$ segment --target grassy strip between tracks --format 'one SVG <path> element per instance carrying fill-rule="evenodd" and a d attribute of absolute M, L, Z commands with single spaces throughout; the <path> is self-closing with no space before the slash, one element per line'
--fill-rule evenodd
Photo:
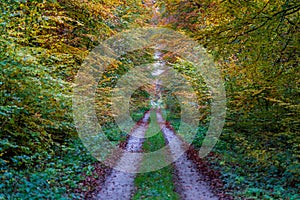
<path fill-rule="evenodd" d="M 136 189 L 136 193 L 133 197 L 133 200 L 144 199 L 170 199 L 174 200 L 179 199 L 179 195 L 174 191 L 174 186 L 172 176 L 173 169 L 171 165 L 167 165 L 167 166 L 157 170 L 149 172 L 143 173 L 138 174 L 135 180 Z M 156 121 L 156 115 L 154 111 L 151 111 L 151 121 L 148 129 L 146 133 L 146 136 L 152 135 L 153 133 L 157 133 L 156 135 L 146 138 L 143 147 L 144 152 L 153 152 L 165 146 L 165 142 L 162 134 Z M 167 161 L 166 155 L 158 154 L 148 157 L 144 157 L 141 168 L 146 167 L 155 166 L 164 165 Z M 152 159 L 146 159 L 150 158 Z"/>

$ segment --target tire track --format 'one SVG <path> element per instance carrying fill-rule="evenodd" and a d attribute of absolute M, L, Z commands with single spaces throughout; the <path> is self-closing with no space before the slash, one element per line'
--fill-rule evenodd
<path fill-rule="evenodd" d="M 148 122 L 150 114 L 148 110 L 140 122 L 133 130 L 131 133 L 126 146 L 126 152 L 122 156 L 118 162 L 115 168 L 117 168 L 112 170 L 111 174 L 107 177 L 102 187 L 99 192 L 96 196 L 96 199 L 101 200 L 130 200 L 132 195 L 132 191 L 134 190 L 134 185 L 135 173 L 138 169 L 140 165 L 142 158 L 141 154 L 135 154 L 133 157 L 133 153 L 141 151 L 144 139 L 142 139 L 148 127 Z M 117 170 L 115 169 L 122 169 L 122 171 Z"/>
<path fill-rule="evenodd" d="M 176 174 L 176 183 L 178 184 L 176 188 L 180 194 L 182 199 L 189 200 L 218 200 L 219 198 L 213 194 L 208 184 L 203 180 L 203 176 L 198 170 L 195 164 L 190 160 L 188 158 L 185 152 L 179 159 L 175 160 L 174 165 L 175 170 Z M 174 131 L 167 127 L 165 122 L 160 112 L 158 110 L 157 115 L 157 120 L 160 126 L 162 132 L 166 140 L 169 144 L 170 151 L 174 161 L 174 159 L 178 154 L 186 150 L 183 147 L 187 145 L 179 139 L 174 132 Z"/>

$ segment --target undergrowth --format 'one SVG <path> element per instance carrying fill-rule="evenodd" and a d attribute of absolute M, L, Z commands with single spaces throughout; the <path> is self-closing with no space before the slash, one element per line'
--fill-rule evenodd
<path fill-rule="evenodd" d="M 287 147 L 286 151 L 280 150 L 279 146 L 275 149 L 263 147 L 263 143 L 267 143 L 264 141 L 258 141 L 258 136 L 255 134 L 250 135 L 245 133 L 239 133 L 229 128 L 224 128 L 218 142 L 213 150 L 213 154 L 205 158 L 210 164 L 212 168 L 221 172 L 221 178 L 225 184 L 225 188 L 236 199 L 260 199 L 271 200 L 276 199 L 295 200 L 300 198 L 299 187 L 300 189 L 300 164 L 297 160 L 297 156 Z M 206 136 L 207 128 L 200 125 L 194 140 L 192 144 L 196 149 L 200 149 L 202 142 Z M 180 120 L 169 115 L 169 121 L 176 130 L 180 125 Z"/>
<path fill-rule="evenodd" d="M 83 199 L 82 195 L 75 192 L 76 188 L 83 187 L 80 182 L 85 179 L 84 174 L 90 174 L 94 168 L 90 165 L 96 161 L 86 150 L 78 138 L 70 140 L 63 145 L 55 147 L 55 153 L 44 152 L 43 154 L 36 154 L 30 157 L 24 156 L 18 156 L 13 159 L 14 164 L 9 166 L 2 162 L 1 165 L 1 172 L 2 174 L 0 188 L 0 199 L 59 199 Z M 20 163 L 23 166 L 19 166 Z"/>

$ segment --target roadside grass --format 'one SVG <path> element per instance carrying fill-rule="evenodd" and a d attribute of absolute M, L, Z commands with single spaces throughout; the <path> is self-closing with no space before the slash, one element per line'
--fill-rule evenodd
<path fill-rule="evenodd" d="M 113 143 L 117 144 L 126 140 L 127 134 L 121 130 L 120 129 L 116 123 L 110 122 L 105 124 L 101 127 L 103 132 L 107 138 L 109 140 Z"/>
<path fill-rule="evenodd" d="M 146 111 L 150 109 L 149 107 L 142 107 L 144 108 L 137 109 L 133 111 L 130 112 L 130 115 L 133 121 L 137 122 L 141 119 L 142 119 Z"/>
<path fill-rule="evenodd" d="M 175 188 L 174 186 L 172 177 L 173 169 L 171 165 L 169 165 L 156 171 L 138 174 L 135 180 L 136 192 L 133 197 L 132 200 L 148 199 L 159 200 L 163 199 L 167 199 L 174 200 L 179 199 L 179 194 L 175 192 Z M 159 132 L 154 136 L 146 138 L 143 147 L 144 152 L 153 152 L 165 146 L 165 141 L 161 132 L 160 133 L 158 125 L 156 122 L 156 113 L 153 111 L 151 111 L 151 121 L 148 129 L 146 132 L 146 136 L 151 134 L 152 136 L 154 130 L 158 130 Z M 167 159 L 165 155 L 161 155 L 152 159 L 153 163 L 147 163 L 144 158 L 141 167 L 146 167 L 155 164 L 155 162 L 161 162 L 156 164 L 163 165 Z"/>

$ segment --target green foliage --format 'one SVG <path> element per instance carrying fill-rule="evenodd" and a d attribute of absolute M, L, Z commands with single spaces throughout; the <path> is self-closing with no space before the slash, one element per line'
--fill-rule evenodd
<path fill-rule="evenodd" d="M 98 118 L 101 125 L 105 126 L 106 123 L 114 123 L 114 119 L 111 106 L 112 104 L 111 100 L 112 92 L 118 81 L 122 76 L 131 70 L 134 70 L 134 67 L 144 64 L 151 63 L 153 62 L 152 49 L 146 49 L 144 50 L 139 50 L 132 52 L 122 56 L 114 63 L 107 68 L 100 79 L 96 93 L 96 113 Z M 144 112 L 149 109 L 150 104 L 148 98 L 147 87 L 143 86 L 135 91 L 134 90 L 130 100 L 130 114 L 134 120 L 139 120 L 139 118 L 143 116 Z"/>
<path fill-rule="evenodd" d="M 198 109 L 201 114 L 199 118 L 201 124 L 207 124 L 210 113 L 210 107 L 212 96 L 202 76 L 196 73 L 196 68 L 190 63 L 178 57 L 174 64 L 172 64 L 175 70 L 182 74 L 184 77 L 192 87 L 196 96 L 197 96 L 197 101 L 198 101 L 196 105 L 193 105 Z M 176 105 L 176 103 L 174 104 L 170 104 L 172 105 Z M 179 112 L 180 114 L 180 111 L 176 111 Z"/>
<path fill-rule="evenodd" d="M 216 146 L 213 154 L 208 157 L 208 160 L 211 164 L 212 168 L 221 172 L 222 178 L 225 182 L 224 189 L 229 189 L 237 199 L 241 198 L 268 199 L 295 199 L 299 198 L 297 187 L 299 187 L 299 164 L 292 152 L 284 151 L 285 150 L 279 151 L 275 149 L 266 149 L 266 147 L 261 145 L 256 136 L 246 137 L 242 134 L 234 132 L 227 128 L 224 132 Z M 206 128 L 199 128 L 198 133 L 193 143 L 196 148 L 200 148 L 206 131 Z"/>
<path fill-rule="evenodd" d="M 106 136 L 110 141 L 116 142 L 116 144 L 117 144 L 122 141 L 125 141 L 126 139 L 127 134 L 121 131 L 117 125 L 116 123 L 110 123 L 106 122 L 101 128 L 102 128 L 102 130 Z"/>
<path fill-rule="evenodd" d="M 77 137 L 72 120 L 71 100 L 72 82 L 82 62 L 91 50 L 103 40 L 125 28 L 142 26 L 148 11 L 142 7 L 141 3 L 135 0 L 129 1 L 75 1 L 53 0 L 49 1 L 31 0 L 1 0 L 0 23 L 0 121 L 0 173 L 4 175 L 0 187 L 0 198 L 11 199 L 73 199 L 82 197 L 70 192 L 77 187 L 80 179 L 83 165 L 94 162 L 84 151 L 82 145 L 78 143 L 78 150 L 66 143 L 72 138 Z M 105 118 L 101 118 L 101 124 L 107 123 L 104 128 L 110 139 L 115 141 L 124 140 L 125 136 L 117 129 L 112 128 L 112 124 Z M 117 76 L 124 73 L 124 68 L 117 66 L 115 72 L 111 72 L 110 77 Z M 103 107 L 109 105 L 104 101 L 98 103 Z M 84 155 L 88 157 L 86 161 Z"/>
<path fill-rule="evenodd" d="M 233 189 L 236 196 L 257 199 L 299 199 L 299 155 L 299 74 L 299 12 L 300 6 L 299 2 L 293 0 L 279 1 L 217 1 L 211 0 L 199 1 L 195 0 L 189 1 L 166 0 L 159 2 L 162 7 L 164 18 L 160 22 L 177 30 L 183 30 L 201 43 L 211 53 L 222 70 L 223 76 L 226 82 L 227 108 L 226 130 L 216 148 L 219 157 L 215 162 L 216 168 L 221 170 L 228 188 Z M 187 69 L 185 65 L 179 64 L 176 68 L 189 76 L 192 69 Z M 202 141 L 201 137 L 196 140 L 194 144 L 199 147 Z"/>
<path fill-rule="evenodd" d="M 6 162 L 11 162 L 10 157 L 21 155 L 32 155 L 37 152 L 48 150 L 56 142 L 61 142 L 75 135 L 71 113 L 71 83 L 80 65 L 90 50 L 102 40 L 121 30 L 120 18 L 136 10 L 140 14 L 145 13 L 139 4 L 134 5 L 134 1 L 127 2 L 119 1 L 111 1 L 107 2 L 97 1 L 92 2 L 86 1 L 81 3 L 77 1 L 12 1 L 1 1 L 0 30 L 0 41 L 1 45 L 0 60 L 0 84 L 1 90 L 0 117 L 1 155 Z M 135 23 L 136 15 L 130 15 L 121 20 L 129 25 Z M 119 67 L 113 75 L 118 74 L 123 67 Z M 107 102 L 99 102 L 99 104 L 106 105 Z M 124 13 L 119 16 L 120 9 Z"/>
<path fill-rule="evenodd" d="M 69 112 L 70 108 L 70 94 L 68 90 L 70 87 L 68 83 L 58 78 L 54 79 L 51 75 L 49 69 L 43 66 L 39 65 L 28 64 L 21 61 L 13 60 L 10 56 L 3 60 L 3 55 L 0 64 L 1 71 L 5 72 L 0 76 L 1 86 L 1 108 L 0 116 L 1 122 L 1 137 L 4 142 L 1 142 L 1 148 L 2 156 L 9 161 L 8 157 L 19 155 L 23 152 L 27 154 L 31 154 L 37 151 L 42 150 L 55 141 L 61 141 L 65 138 L 70 136 L 73 132 L 73 126 L 70 119 L 71 117 Z"/>
<path fill-rule="evenodd" d="M 130 114 L 133 120 L 137 122 L 138 121 L 143 117 L 145 112 L 150 109 L 151 105 L 150 106 L 149 93 L 144 89 L 140 88 L 134 92 L 131 97 L 130 106 Z"/>
<path fill-rule="evenodd" d="M 43 1 L 37 0 L 1 0 L 0 27 L 0 125 L 0 171 L 3 176 L 0 186 L 0 199 L 69 199 L 84 198 L 73 192 L 82 178 L 82 167 L 87 173 L 91 173 L 92 167 L 83 167 L 94 161 L 85 151 L 80 143 L 68 145 L 69 139 L 76 135 L 72 121 L 71 98 L 72 82 L 80 65 L 90 51 L 103 40 L 124 29 L 143 26 L 150 22 L 151 8 L 146 8 L 138 0 L 96 0 L 92 1 L 60 0 Z M 157 3 L 161 8 L 163 16 L 161 24 L 184 31 L 203 44 L 214 57 L 222 70 L 226 85 L 228 104 L 226 128 L 215 150 L 217 157 L 211 157 L 211 163 L 222 173 L 226 188 L 232 189 L 237 198 L 265 199 L 299 199 L 299 142 L 299 24 L 299 2 L 295 0 L 254 1 L 164 0 Z M 112 115 L 110 98 L 112 89 L 120 77 L 137 65 L 153 62 L 153 50 L 139 50 L 123 56 L 104 73 L 97 89 L 96 108 L 99 121 L 109 139 L 117 143 L 125 139 L 126 135 L 117 128 Z M 138 176 L 137 181 L 140 187 L 135 198 L 155 197 L 161 195 L 166 199 L 176 199 L 171 182 L 171 166 L 158 171 Z M 167 61 L 191 83 L 197 93 L 202 126 L 209 120 L 210 96 L 201 77 L 195 73 L 194 66 L 178 58 Z M 131 115 L 135 121 L 140 119 L 144 111 L 149 108 L 147 88 L 141 88 L 136 91 L 131 100 Z M 171 121 L 175 128 L 179 126 L 180 110 L 178 102 L 170 90 L 166 97 L 168 108 L 167 119 Z M 161 136 L 157 135 L 145 142 L 145 150 L 154 151 L 153 143 L 158 147 L 163 145 Z M 199 147 L 207 129 L 201 126 L 193 144 Z"/>
<path fill-rule="evenodd" d="M 96 161 L 85 149 L 79 140 L 74 140 L 54 148 L 53 149 L 56 153 L 49 154 L 48 152 L 41 153 L 30 156 L 22 156 L 14 157 L 13 160 L 17 166 L 14 168 L 2 164 L 0 169 L 2 174 L 0 188 L 0 198 L 3 199 L 83 199 L 82 195 L 75 192 L 77 188 L 84 190 L 83 186 L 79 184 L 85 179 L 85 174 L 88 174 L 92 170 L 90 164 Z M 19 170 L 18 163 L 27 162 L 31 167 L 24 170 Z M 33 160 L 39 163 L 33 165 Z"/>

